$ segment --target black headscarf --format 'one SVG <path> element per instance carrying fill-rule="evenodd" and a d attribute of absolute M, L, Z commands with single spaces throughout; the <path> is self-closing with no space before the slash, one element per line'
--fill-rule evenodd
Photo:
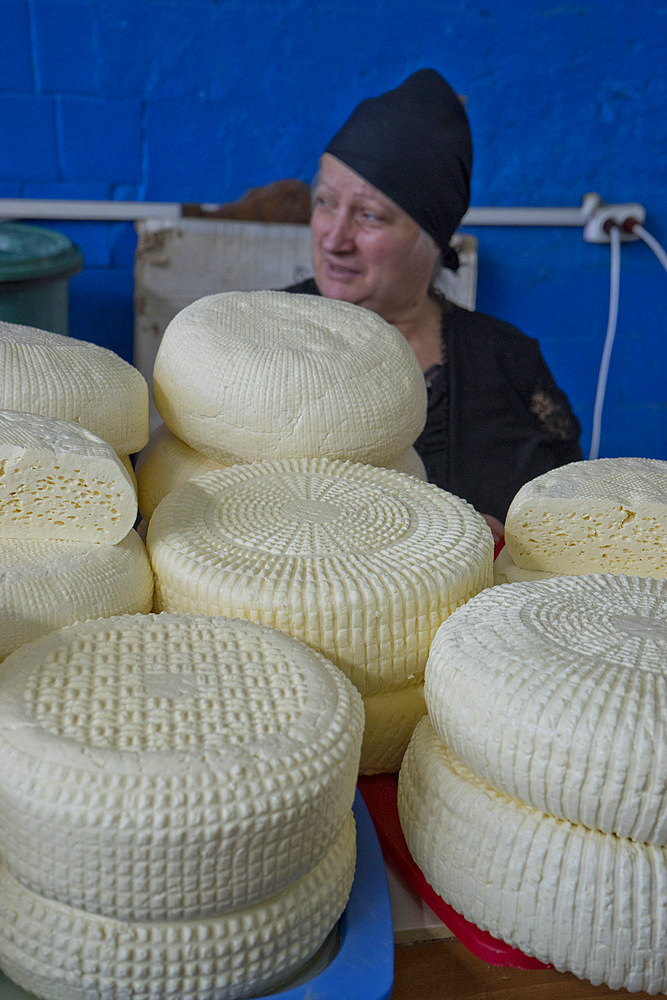
<path fill-rule="evenodd" d="M 436 242 L 442 251 L 444 265 L 454 270 L 458 267 L 458 256 L 448 244 L 469 206 L 472 162 L 472 143 L 467 115 L 456 93 L 436 70 L 422 69 L 411 75 L 398 87 L 376 97 L 363 100 L 324 150 L 344 163 L 406 211 Z"/>

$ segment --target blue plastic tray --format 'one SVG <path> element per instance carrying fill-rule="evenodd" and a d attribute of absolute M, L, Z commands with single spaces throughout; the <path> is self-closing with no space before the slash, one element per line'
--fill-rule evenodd
<path fill-rule="evenodd" d="M 365 1000 L 389 1000 L 393 987 L 394 959 L 393 925 L 385 865 L 374 825 L 361 794 L 357 789 L 353 807 L 357 828 L 357 862 L 354 882 L 346 909 L 338 925 L 338 949 L 324 969 L 299 985 L 265 996 L 261 1000 Z M 0 973 L 0 1000 L 35 1000 L 34 996 L 24 991 Z"/>

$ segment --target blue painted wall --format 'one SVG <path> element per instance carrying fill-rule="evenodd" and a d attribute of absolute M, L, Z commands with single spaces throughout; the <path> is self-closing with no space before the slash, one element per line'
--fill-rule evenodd
<path fill-rule="evenodd" d="M 475 139 L 472 205 L 579 206 L 585 192 L 596 191 L 608 202 L 641 202 L 647 210 L 646 228 L 663 244 L 667 243 L 666 126 L 667 5 L 633 0 L 552 3 L 517 0 L 230 0 L 0 0 L 0 197 L 79 198 L 217 203 L 235 199 L 248 189 L 286 176 L 311 180 L 322 147 L 359 99 L 395 85 L 416 68 L 433 65 L 465 96 Z M 510 321 L 536 337 L 582 420 L 587 449 L 598 368 L 607 325 L 610 248 L 583 242 L 581 229 L 479 228 L 480 256 L 478 307 Z M 601 455 L 638 454 L 667 459 L 667 404 L 664 333 L 667 298 L 667 275 L 650 249 L 640 241 L 623 246 L 619 319 L 606 397 Z M 86 268 L 71 281 L 71 332 L 131 357 L 134 232 L 131 223 L 47 223 L 82 246 Z"/>

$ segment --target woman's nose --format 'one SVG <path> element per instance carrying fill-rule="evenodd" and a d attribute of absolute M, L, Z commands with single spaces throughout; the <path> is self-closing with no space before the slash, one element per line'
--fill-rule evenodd
<path fill-rule="evenodd" d="M 345 213 L 330 215 L 322 235 L 322 245 L 327 251 L 336 252 L 341 252 L 352 249 L 354 245 L 354 235 L 352 222 Z"/>

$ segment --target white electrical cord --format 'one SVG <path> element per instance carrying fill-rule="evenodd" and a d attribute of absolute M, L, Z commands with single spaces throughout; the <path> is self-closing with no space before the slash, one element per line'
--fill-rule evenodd
<path fill-rule="evenodd" d="M 667 254 L 656 238 L 646 231 L 639 223 L 635 223 L 632 227 L 632 233 L 640 237 L 653 251 L 662 265 L 667 271 Z"/>
<path fill-rule="evenodd" d="M 589 459 L 594 459 L 598 457 L 600 443 L 602 414 L 609 366 L 615 335 L 617 322 L 620 279 L 620 234 L 617 226 L 612 226 L 610 232 L 610 292 L 608 324 L 599 372 L 593 416 L 592 434 L 589 455 Z"/>

